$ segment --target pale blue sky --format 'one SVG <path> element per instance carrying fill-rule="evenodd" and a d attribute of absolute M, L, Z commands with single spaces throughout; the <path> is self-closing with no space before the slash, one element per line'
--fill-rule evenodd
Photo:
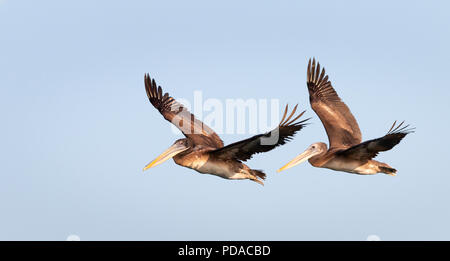
<path fill-rule="evenodd" d="M 450 60 L 450 4 L 445 1 L 264 1 L 42 1 L 0 0 L 0 101 L 1 121 L 0 240 L 64 240 L 71 234 L 79 235 L 82 240 L 363 240 L 374 234 L 385 240 L 450 240 L 450 178 L 446 164 L 449 160 L 447 131 L 450 127 L 448 117 L 450 92 L 447 79 Z M 313 123 L 298 134 L 294 141 L 269 153 L 255 156 L 247 165 L 257 169 L 264 169 L 268 175 L 265 188 L 249 181 L 229 181 L 209 175 L 202 175 L 169 162 L 143 173 L 142 167 L 179 138 L 170 132 L 170 126 L 148 102 L 143 85 L 143 77 L 149 71 L 165 89 L 176 97 L 192 98 L 194 90 L 202 90 L 204 98 L 280 99 L 280 103 L 299 103 Z M 380 154 L 379 159 L 398 169 L 398 177 L 383 175 L 361 176 L 319 169 L 303 164 L 279 174 L 274 171 L 314 142 L 327 140 L 323 127 L 309 106 L 305 81 L 307 61 L 313 55 L 325 66 L 337 91 L 353 112 L 359 123 L 365 140 L 382 136 L 395 120 L 404 120 L 418 128 L 416 133 L 409 135 L 393 150 Z M 223 135 L 226 144 L 250 135 Z"/>

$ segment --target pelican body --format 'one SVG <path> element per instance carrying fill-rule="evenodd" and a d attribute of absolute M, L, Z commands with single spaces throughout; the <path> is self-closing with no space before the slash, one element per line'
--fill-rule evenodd
<path fill-rule="evenodd" d="M 310 58 L 307 71 L 307 83 L 310 99 L 310 103 L 312 108 L 319 117 L 325 128 L 329 141 L 330 146 L 328 149 L 327 144 L 320 142 L 311 145 L 301 154 L 278 170 L 278 172 L 288 169 L 308 160 L 311 165 L 315 167 L 332 169 L 332 170 L 364 175 L 383 173 L 394 176 L 398 171 L 385 163 L 373 160 L 381 151 L 386 151 L 391 149 L 401 141 L 407 134 L 411 133 L 413 129 L 409 128 L 409 125 L 403 126 L 404 121 L 396 126 L 396 121 L 383 137 L 362 142 L 362 136 L 356 120 L 346 105 L 340 98 L 332 86 L 324 69 L 320 70 L 320 64 L 316 64 L 315 59 L 311 62 Z"/>
<path fill-rule="evenodd" d="M 236 160 L 230 159 L 222 159 L 212 156 L 216 148 L 210 148 L 197 148 L 191 149 L 177 155 L 173 158 L 174 162 L 179 165 L 185 167 L 195 170 L 200 173 L 205 174 L 210 174 L 218 176 L 225 179 L 249 179 L 259 183 L 261 181 L 257 178 L 265 179 L 265 174 L 260 171 L 251 169 L 246 165 Z"/>
<path fill-rule="evenodd" d="M 303 115 L 304 111 L 295 117 L 297 107 L 296 105 L 288 117 L 288 107 L 287 105 L 282 119 L 278 127 L 270 132 L 254 136 L 248 139 L 224 146 L 223 142 L 213 130 L 200 121 L 167 93 L 163 94 L 161 87 L 156 85 L 156 81 L 147 74 L 145 77 L 145 86 L 148 98 L 152 105 L 162 114 L 165 119 L 169 121 L 182 131 L 186 138 L 177 140 L 173 145 L 145 167 L 143 171 L 158 165 L 171 158 L 179 165 L 196 171 L 205 174 L 211 174 L 226 179 L 237 180 L 248 179 L 263 185 L 266 174 L 259 170 L 251 169 L 242 162 L 248 160 L 255 154 L 258 153 L 266 152 L 286 143 L 293 138 L 296 132 L 300 130 L 304 127 L 307 120 L 296 121 Z"/>

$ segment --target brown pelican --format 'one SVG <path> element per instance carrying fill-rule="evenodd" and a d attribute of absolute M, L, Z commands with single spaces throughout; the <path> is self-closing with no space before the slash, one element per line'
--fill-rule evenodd
<path fill-rule="evenodd" d="M 248 139 L 237 142 L 224 147 L 223 142 L 216 133 L 202 122 L 197 119 L 180 104 L 167 93 L 163 94 L 161 87 L 147 74 L 145 77 L 145 88 L 149 99 L 151 103 L 163 116 L 167 120 L 181 130 L 186 138 L 177 140 L 173 145 L 145 167 L 143 171 L 160 164 L 172 157 L 176 164 L 189 168 L 201 173 L 215 175 L 227 179 L 239 180 L 242 179 L 249 179 L 262 185 L 266 175 L 262 171 L 251 169 L 242 162 L 251 158 L 253 154 L 270 151 L 276 147 L 284 144 L 293 138 L 294 134 L 305 126 L 305 120 L 296 121 L 303 115 L 304 111 L 294 118 L 297 106 L 293 110 L 287 118 L 288 107 L 287 105 L 282 119 L 278 127 L 270 132 L 263 134 L 257 135 Z"/>
<path fill-rule="evenodd" d="M 301 154 L 278 170 L 279 172 L 297 165 L 307 160 L 315 167 L 326 168 L 334 170 L 358 174 L 370 174 L 383 173 L 395 176 L 397 170 L 387 164 L 373 160 L 379 152 L 390 150 L 396 145 L 409 133 L 414 131 L 409 125 L 403 126 L 403 122 L 396 126 L 396 120 L 389 130 L 383 137 L 366 141 L 361 143 L 362 137 L 359 127 L 354 117 L 347 106 L 340 98 L 329 81 L 324 69 L 320 70 L 320 63 L 316 64 L 315 59 L 311 62 L 310 58 L 307 71 L 307 84 L 310 97 L 310 103 L 312 108 L 319 117 L 323 124 L 327 133 L 330 147 L 327 150 L 327 145 L 322 142 L 315 143 L 311 145 Z"/>

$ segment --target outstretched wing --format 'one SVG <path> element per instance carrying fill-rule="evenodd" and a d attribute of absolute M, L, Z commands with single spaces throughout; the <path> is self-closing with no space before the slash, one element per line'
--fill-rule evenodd
<path fill-rule="evenodd" d="M 165 119 L 173 124 L 182 131 L 185 136 L 193 141 L 197 145 L 204 145 L 216 148 L 220 148 L 223 147 L 223 142 L 213 130 L 202 122 L 195 118 L 195 116 L 188 111 L 183 105 L 179 103 L 167 93 L 163 94 L 162 88 L 156 84 L 155 80 L 150 78 L 149 74 L 146 74 L 144 78 L 145 82 L 145 87 L 148 98 L 152 105 L 162 114 Z"/>
<path fill-rule="evenodd" d="M 223 159 L 233 159 L 241 161 L 245 161 L 251 158 L 255 154 L 269 151 L 281 145 L 283 145 L 287 142 L 292 139 L 296 132 L 302 129 L 306 124 L 307 119 L 296 122 L 304 113 L 304 111 L 294 118 L 293 117 L 296 111 L 297 107 L 296 105 L 289 117 L 286 118 L 288 110 L 288 106 L 287 105 L 284 114 L 284 115 L 278 127 L 270 132 L 254 136 L 248 139 L 237 142 L 211 152 L 216 157 Z"/>
<path fill-rule="evenodd" d="M 360 130 L 356 120 L 345 103 L 341 100 L 328 79 L 328 75 L 325 75 L 325 69 L 320 70 L 320 65 L 318 62 L 317 66 L 314 58 L 311 65 L 311 58 L 308 63 L 307 76 L 307 84 L 310 97 L 310 103 L 312 108 L 320 118 L 326 130 L 331 148 L 336 148 L 349 147 L 360 143 L 362 138 Z"/>
<path fill-rule="evenodd" d="M 377 156 L 380 151 L 386 151 L 391 149 L 399 143 L 407 134 L 411 133 L 414 129 L 409 127 L 409 125 L 403 126 L 403 122 L 396 126 L 396 120 L 386 135 L 380 138 L 367 141 L 349 148 L 345 150 L 338 153 L 338 155 L 344 156 L 350 158 L 363 161 L 365 160 L 369 160 Z"/>

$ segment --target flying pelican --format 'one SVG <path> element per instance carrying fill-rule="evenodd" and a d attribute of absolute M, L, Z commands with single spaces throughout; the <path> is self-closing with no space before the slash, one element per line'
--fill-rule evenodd
<path fill-rule="evenodd" d="M 413 128 L 408 128 L 409 125 L 403 126 L 404 121 L 398 125 L 394 123 L 385 136 L 379 138 L 366 141 L 361 143 L 362 137 L 359 127 L 354 117 L 347 106 L 340 98 L 329 81 L 324 69 L 320 70 L 320 63 L 316 65 L 315 58 L 312 63 L 310 58 L 307 71 L 307 83 L 310 99 L 310 103 L 312 108 L 320 118 L 324 126 L 328 136 L 330 146 L 327 150 L 327 145 L 322 142 L 315 143 L 309 146 L 305 151 L 277 171 L 279 172 L 297 165 L 307 160 L 315 167 L 326 168 L 334 170 L 358 174 L 371 174 L 384 173 L 395 177 L 397 170 L 387 164 L 373 160 L 381 151 L 386 151 L 391 149 L 396 145 L 408 134 L 413 132 Z"/>
<path fill-rule="evenodd" d="M 257 135 L 248 139 L 237 142 L 224 147 L 223 141 L 219 137 L 212 129 L 199 120 L 184 107 L 174 99 L 167 93 L 163 94 L 161 87 L 156 84 L 155 80 L 147 74 L 145 76 L 145 89 L 150 102 L 163 116 L 167 120 L 181 130 L 186 138 L 177 140 L 172 146 L 150 163 L 144 167 L 144 171 L 150 168 L 160 164 L 172 157 L 176 164 L 195 170 L 200 173 L 215 175 L 227 179 L 239 180 L 242 179 L 249 179 L 262 185 L 266 175 L 260 170 L 251 169 L 242 162 L 250 159 L 254 154 L 269 151 L 291 140 L 296 132 L 300 130 L 304 127 L 307 120 L 297 121 L 304 113 L 304 111 L 294 118 L 297 106 L 293 110 L 287 118 L 288 107 L 287 105 L 282 119 L 278 127 L 270 132 L 263 134 Z"/>

